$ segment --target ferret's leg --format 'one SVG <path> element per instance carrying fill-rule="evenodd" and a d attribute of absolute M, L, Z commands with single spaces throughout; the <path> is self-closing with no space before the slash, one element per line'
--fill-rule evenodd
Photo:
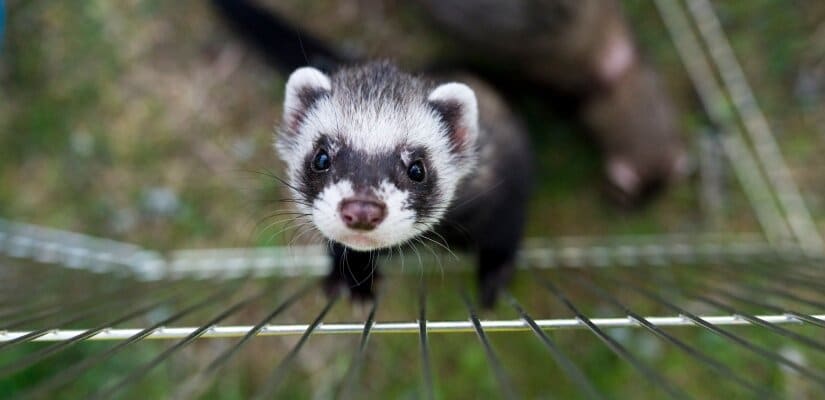
<path fill-rule="evenodd" d="M 478 272 L 479 284 L 480 301 L 483 308 L 489 309 L 494 307 L 500 291 L 510 282 L 515 271 L 515 257 L 517 249 L 515 245 L 509 248 L 493 247 L 482 247 L 479 251 L 479 268 Z"/>
<path fill-rule="evenodd" d="M 487 201 L 490 212 L 495 217 L 489 219 L 478 237 L 478 275 L 480 287 L 480 299 L 482 307 L 490 309 L 494 306 L 501 290 L 507 286 L 515 273 L 517 253 L 522 240 L 528 194 L 528 180 L 524 171 L 524 166 L 516 166 L 511 169 L 513 174 L 508 184 L 498 191 L 496 195 Z"/>
<path fill-rule="evenodd" d="M 330 250 L 333 261 L 332 268 L 324 282 L 327 293 L 331 295 L 343 289 L 349 291 L 353 300 L 368 300 L 374 298 L 374 289 L 379 277 L 377 269 L 378 252 L 359 252 L 334 243 Z"/>

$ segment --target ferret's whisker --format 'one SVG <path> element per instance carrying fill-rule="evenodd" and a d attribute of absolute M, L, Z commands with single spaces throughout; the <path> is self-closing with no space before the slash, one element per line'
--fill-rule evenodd
<path fill-rule="evenodd" d="M 301 217 L 295 217 L 297 218 L 292 218 L 285 220 L 280 221 L 285 223 L 281 229 L 269 236 L 267 243 L 271 242 L 273 238 L 281 234 L 289 229 L 293 227 L 296 222 L 301 221 Z M 297 229 L 311 223 L 311 221 L 303 221 L 301 225 L 296 226 Z M 267 230 L 277 224 L 277 222 L 272 224 L 263 230 L 261 234 L 265 234 Z"/>
<path fill-rule="evenodd" d="M 290 203 L 302 205 L 309 207 L 312 205 L 308 202 L 303 200 L 291 198 L 280 198 L 282 199 L 277 199 L 276 202 L 283 203 Z"/>
<path fill-rule="evenodd" d="M 352 281 L 356 282 L 350 287 L 355 287 L 359 286 L 365 282 L 373 277 L 377 267 L 377 264 L 373 262 L 373 251 L 368 251 L 369 257 L 369 261 L 368 263 L 371 267 L 369 274 L 361 280 L 357 280 L 354 276 Z"/>
<path fill-rule="evenodd" d="M 499 181 L 471 197 L 462 201 L 461 203 L 453 205 L 451 208 L 454 209 L 459 209 L 464 206 L 473 201 L 491 192 L 496 189 L 503 184 L 506 180 L 501 178 Z"/>
<path fill-rule="evenodd" d="M 272 172 L 268 170 L 264 169 L 263 171 L 257 170 L 246 170 L 245 172 L 253 173 L 256 174 L 272 178 L 281 184 L 291 189 L 296 191 L 300 191 L 299 189 L 289 183 L 284 179 L 276 175 Z"/>
<path fill-rule="evenodd" d="M 285 232 L 290 229 L 294 229 L 297 233 L 312 223 L 305 222 L 301 224 L 296 226 L 288 226 L 283 228 L 274 234 L 269 236 L 266 243 L 272 243 L 273 239 L 277 236 Z M 291 239 L 287 247 L 291 246 Z M 292 239 L 294 238 L 296 233 L 293 233 Z"/>
<path fill-rule="evenodd" d="M 315 228 L 314 229 L 314 224 L 310 223 L 307 223 L 302 225 L 297 229 L 299 230 L 304 227 L 310 227 L 307 229 L 305 229 L 299 233 L 296 234 L 287 246 L 291 246 L 307 233 L 313 232 Z"/>
<path fill-rule="evenodd" d="M 400 262 L 401 260 L 401 267 L 402 273 L 405 272 L 405 257 L 403 253 L 403 250 L 400 244 L 393 247 L 398 251 Z"/>
<path fill-rule="evenodd" d="M 313 227 L 312 222 L 305 222 L 301 224 L 296 226 L 295 225 L 292 235 L 287 243 L 286 247 L 291 247 L 294 243 L 300 234 L 307 231 L 307 229 L 312 229 Z"/>
<path fill-rule="evenodd" d="M 289 218 L 283 219 L 270 224 L 262 230 L 264 231 L 273 225 L 278 223 L 287 221 L 291 219 L 295 219 L 310 216 L 311 214 L 302 213 L 294 212 L 282 213 L 284 212 L 279 212 L 267 216 L 262 219 L 257 223 L 255 225 L 252 230 L 257 229 L 261 226 L 260 225 L 266 222 L 270 219 L 285 216 L 290 216 Z"/>
<path fill-rule="evenodd" d="M 415 253 L 418 260 L 419 267 L 419 271 L 420 279 L 423 279 L 423 264 L 422 259 L 413 239 L 405 243 L 405 245 L 409 246 L 413 251 Z"/>
<path fill-rule="evenodd" d="M 441 240 L 439 241 L 426 236 L 426 234 L 423 235 L 424 238 L 433 242 L 445 249 L 449 253 L 450 253 L 457 262 L 460 258 L 455 254 L 449 246 L 449 244 L 445 238 L 442 235 L 435 231 L 428 232 L 435 235 Z"/>
<path fill-rule="evenodd" d="M 444 269 L 443 264 L 441 259 L 433 248 L 429 245 L 423 241 L 422 236 L 418 236 L 415 240 L 421 244 L 428 250 L 430 251 L 436 261 L 443 276 Z"/>

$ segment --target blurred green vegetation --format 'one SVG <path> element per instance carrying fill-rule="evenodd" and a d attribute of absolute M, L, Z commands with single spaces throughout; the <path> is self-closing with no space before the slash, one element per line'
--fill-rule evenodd
<path fill-rule="evenodd" d="M 237 40 L 200 1 L 10 0 L 6 43 L 0 62 L 0 216 L 132 242 L 158 250 L 195 247 L 225 247 L 284 244 L 296 238 L 293 231 L 280 232 L 284 221 L 267 217 L 282 208 L 280 187 L 262 172 L 279 170 L 270 146 L 272 127 L 278 119 L 283 79 Z M 825 175 L 821 97 L 799 94 L 800 74 L 823 55 L 823 38 L 812 35 L 821 26 L 824 4 L 815 1 L 783 2 L 759 0 L 715 2 L 723 22 L 817 220 L 823 227 Z M 708 229 L 695 179 L 673 188 L 643 211 L 627 212 L 610 206 L 600 192 L 601 167 L 598 155 L 575 122 L 550 110 L 534 98 L 514 99 L 527 120 L 538 152 L 536 192 L 531 207 L 530 236 L 698 232 Z M 367 7 L 375 2 L 346 2 L 337 9 L 328 2 L 288 0 L 278 5 L 285 13 L 304 20 L 322 35 L 354 40 L 360 37 L 371 51 L 390 54 L 411 66 L 439 51 L 426 40 L 428 28 L 415 12 L 391 1 L 384 12 L 398 11 L 388 22 L 379 11 L 362 16 L 345 7 Z M 457 334 L 431 337 L 439 398 L 486 398 L 498 393 L 487 362 L 474 337 Z M 684 112 L 683 121 L 694 142 L 706 125 L 675 52 L 649 0 L 626 0 L 627 13 L 650 60 L 660 68 Z M 362 390 L 379 398 L 418 398 L 417 342 L 413 336 L 373 337 L 364 375 Z M 550 334 L 603 390 L 617 398 L 658 398 L 662 394 L 639 382 L 640 376 L 587 332 Z M 491 338 L 516 383 L 528 395 L 545 398 L 535 387 L 554 387 L 556 399 L 578 396 L 534 338 L 521 334 L 493 334 Z M 285 398 L 325 396 L 347 369 L 356 338 L 313 338 L 310 359 L 294 370 L 281 394 Z M 205 398 L 244 398 L 289 344 L 288 339 L 259 339 L 268 359 L 248 355 L 211 387 Z M 643 358 L 701 398 L 746 397 L 738 388 L 707 385 L 715 378 L 674 351 L 654 351 Z M 780 390 L 784 384 L 782 371 L 767 364 L 757 364 L 718 337 L 699 330 L 673 330 L 674 334 Z M 60 398 L 81 398 L 95 388 L 116 380 L 169 345 L 166 341 L 136 345 L 62 392 Z M 3 398 L 112 344 L 82 344 L 0 383 Z M 189 353 L 150 374 L 128 398 L 164 398 L 200 358 Z M 757 224 L 731 176 L 723 212 L 726 231 L 756 232 Z M 387 279 L 393 296 L 380 311 L 380 320 L 415 320 L 413 287 Z M 426 277 L 444 296 L 430 295 L 430 306 L 443 318 L 465 318 L 462 307 L 437 272 Z M 538 315 L 567 315 L 562 309 L 526 292 L 523 276 L 514 289 Z M 647 332 L 611 330 L 636 349 L 652 345 Z M 32 344 L 0 352 L 1 365 L 44 346 Z M 778 344 L 774 336 L 736 328 L 770 347 Z M 291 318 L 304 322 L 317 311 L 318 304 L 295 311 Z M 354 319 L 344 303 L 336 308 L 339 320 Z M 215 342 L 191 350 L 204 352 Z"/>

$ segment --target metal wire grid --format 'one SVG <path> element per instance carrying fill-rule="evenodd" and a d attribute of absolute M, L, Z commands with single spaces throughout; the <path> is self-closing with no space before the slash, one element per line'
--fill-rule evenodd
<path fill-rule="evenodd" d="M 36 340 L 51 342 L 0 366 L 0 381 L 39 363 L 45 362 L 85 340 L 116 340 L 113 344 L 32 387 L 28 397 L 45 397 L 93 368 L 106 366 L 108 360 L 148 339 L 171 339 L 161 351 L 111 385 L 102 388 L 93 397 L 107 398 L 125 389 L 138 390 L 141 378 L 201 338 L 235 338 L 186 381 L 212 381 L 225 366 L 258 336 L 299 336 L 299 342 L 278 358 L 258 397 L 265 398 L 279 391 L 311 335 L 360 334 L 359 345 L 352 348 L 351 369 L 346 376 L 357 377 L 364 366 L 371 336 L 389 334 L 418 337 L 423 391 L 435 391 L 428 334 L 476 333 L 503 395 L 518 397 L 518 389 L 511 380 L 519 371 L 506 368 L 489 334 L 500 332 L 531 331 L 571 381 L 591 397 L 602 397 L 596 385 L 583 373 L 567 347 L 558 344 L 564 332 L 588 331 L 634 368 L 640 376 L 672 397 L 690 398 L 671 376 L 666 376 L 615 333 L 616 328 L 640 328 L 659 339 L 666 346 L 662 351 L 679 352 L 696 364 L 726 378 L 750 394 L 771 394 L 774 389 L 718 360 L 700 344 L 681 338 L 676 327 L 693 327 L 715 334 L 746 354 L 790 369 L 812 387 L 825 388 L 825 346 L 821 333 L 825 325 L 825 270 L 818 264 L 777 262 L 760 256 L 759 261 L 737 259 L 718 265 L 621 268 L 607 267 L 590 272 L 559 269 L 525 271 L 514 292 L 532 295 L 508 294 L 491 320 L 482 320 L 461 283 L 470 278 L 448 279 L 449 285 L 428 291 L 427 282 L 442 279 L 436 274 L 418 284 L 407 279 L 397 285 L 418 287 L 416 322 L 377 322 L 375 315 L 385 304 L 384 299 L 373 303 L 364 323 L 342 323 L 326 320 L 338 299 L 320 300 L 314 280 L 257 279 L 156 281 L 140 283 L 108 274 L 72 274 L 78 293 L 66 292 L 22 305 L 7 300 L 51 286 L 65 288 L 66 274 L 45 266 L 4 264 L 8 282 L 23 284 L 4 290 L 0 353 Z M 436 298 L 459 294 L 468 318 L 447 320 L 426 306 Z M 277 323 L 291 309 L 319 309 L 310 324 Z M 734 329 L 740 325 L 759 327 L 774 336 L 768 345 L 748 337 L 754 332 Z M 256 309 L 254 324 L 224 324 L 233 318 L 250 321 L 243 310 Z M 534 308 L 555 314 L 565 318 L 540 318 Z M 196 326 L 167 327 L 186 321 L 206 321 Z M 803 356 L 792 357 L 777 349 L 792 348 Z M 93 328 L 56 330 L 52 327 L 80 325 Z M 139 329 L 120 328 L 135 324 L 149 326 Z M 17 273 L 36 279 L 17 280 Z M 190 298 L 189 293 L 199 293 L 201 298 Z M 618 313 L 621 317 L 600 317 Z"/>
<path fill-rule="evenodd" d="M 234 338 L 233 343 L 180 385 L 175 397 L 187 397 L 202 390 L 200 384 L 211 381 L 258 336 L 298 336 L 298 342 L 279 360 L 257 392 L 257 399 L 278 393 L 311 335 L 359 334 L 360 340 L 339 393 L 342 398 L 355 398 L 374 334 L 394 333 L 418 336 L 422 397 L 433 398 L 437 387 L 428 334 L 475 332 L 483 348 L 493 376 L 505 398 L 522 395 L 512 376 L 519 371 L 505 368 L 501 353 L 488 332 L 531 331 L 550 354 L 558 367 L 585 398 L 605 397 L 553 331 L 589 332 L 660 392 L 674 398 L 691 398 L 675 377 L 660 370 L 614 332 L 622 328 L 641 328 L 690 360 L 754 397 L 773 397 L 786 395 L 714 357 L 700 342 L 685 339 L 675 327 L 691 327 L 714 334 L 745 354 L 782 367 L 819 394 L 825 386 L 822 332 L 825 322 L 825 270 L 821 269 L 822 242 L 759 109 L 707 0 L 687 0 L 689 14 L 684 12 L 679 2 L 659 0 L 657 5 L 710 117 L 724 132 L 723 147 L 766 235 L 767 243 L 758 236 L 670 236 L 534 241 L 523 251 L 522 260 L 532 271 L 530 292 L 542 293 L 562 306 L 548 313 L 566 318 L 536 318 L 537 313 L 509 293 L 505 296 L 510 318 L 482 320 L 464 288 L 455 289 L 468 313 L 464 318 L 431 318 L 427 305 L 432 299 L 425 283 L 418 285 L 418 307 L 414 322 L 382 322 L 375 318 L 385 301 L 375 301 L 363 323 L 324 322 L 339 299 L 324 301 L 311 324 L 274 323 L 296 304 L 307 301 L 316 290 L 312 282 L 293 287 L 275 303 L 269 296 L 284 276 L 322 275 L 328 263 L 319 248 L 210 250 L 174 252 L 168 257 L 130 245 L 31 226 L 0 221 L 0 250 L 10 257 L 1 260 L 0 281 L 4 287 L 0 301 L 0 352 L 26 347 L 28 342 L 50 342 L 0 367 L 0 382 L 88 340 L 116 340 L 115 344 L 78 362 L 24 392 L 25 397 L 48 397 L 80 376 L 148 339 L 174 339 L 173 344 L 113 383 L 99 389 L 92 398 L 106 398 L 136 386 L 149 372 L 204 338 Z M 226 323 L 254 305 L 272 309 L 253 324 Z M 745 137 L 732 116 L 718 112 L 727 101 L 726 88 L 749 136 Z M 554 267 L 605 267 L 597 273 L 541 272 L 539 268 Z M 78 270 L 60 273 L 52 269 L 19 262 L 24 258 L 60 264 Z M 620 317 L 601 317 L 599 309 L 592 309 L 593 297 L 619 311 Z M 30 295 L 51 287 L 65 291 L 58 297 L 41 296 L 36 302 Z M 749 334 L 767 332 L 782 342 L 763 343 Z M 249 278 L 270 275 L 282 277 L 265 285 Z M 210 316 L 191 326 L 181 322 L 197 314 Z M 66 279 L 77 281 L 79 293 L 67 292 Z M 710 60 L 718 67 L 723 85 L 718 84 Z M 182 293 L 210 293 L 196 300 Z M 143 320 L 145 328 L 121 328 Z M 745 331 L 735 329 L 741 325 L 763 328 Z M 688 273 L 675 265 L 693 264 Z M 698 37 L 691 27 L 689 17 L 697 24 Z M 699 36 L 710 50 L 706 58 Z M 638 266 L 618 270 L 613 266 Z"/>
<path fill-rule="evenodd" d="M 722 132 L 722 148 L 749 200 L 768 240 L 777 245 L 794 239 L 810 256 L 821 256 L 825 250 L 822 239 L 786 164 L 767 120 L 761 110 L 726 37 L 717 16 L 708 0 L 685 0 L 689 14 L 684 11 L 680 1 L 666 0 L 656 0 L 656 5 L 709 118 Z M 747 139 L 737 123 L 737 117 L 743 124 Z M 736 116 L 726 111 L 731 102 Z M 691 23 L 695 25 L 702 40 L 697 37 Z M 722 81 L 721 85 L 714 71 L 718 71 Z M 749 147 L 747 138 L 755 151 L 755 156 Z"/>
<path fill-rule="evenodd" d="M 236 339 L 184 383 L 179 389 L 185 397 L 200 390 L 197 383 L 209 382 L 257 336 L 297 336 L 300 340 L 280 359 L 256 397 L 265 398 L 278 393 L 311 335 L 358 334 L 361 338 L 340 393 L 342 397 L 355 397 L 372 334 L 401 334 L 418 336 L 423 395 L 430 398 L 436 391 L 428 334 L 477 333 L 495 377 L 505 397 L 517 397 L 521 394 L 511 377 L 516 371 L 505 368 L 488 333 L 531 331 L 574 385 L 587 397 L 602 398 L 602 393 L 548 331 L 583 331 L 590 332 L 619 357 L 626 360 L 641 376 L 673 398 L 690 397 L 669 377 L 661 374 L 628 345 L 613 337 L 616 328 L 643 328 L 670 346 L 667 350 L 681 352 L 696 363 L 730 380 L 749 394 L 772 397 L 778 394 L 713 357 L 699 344 L 680 338 L 667 328 L 694 327 L 716 334 L 748 353 L 796 372 L 808 385 L 825 386 L 825 374 L 817 358 L 824 349 L 819 329 L 825 327 L 824 269 L 793 247 L 781 252 L 756 238 L 743 236 L 726 239 L 721 236 L 698 237 L 640 237 L 608 240 L 568 239 L 553 247 L 541 240 L 532 240 L 522 256 L 523 263 L 534 273 L 533 285 L 521 291 L 542 294 L 543 302 L 555 299 L 565 307 L 548 313 L 565 318 L 538 318 L 509 293 L 504 298 L 511 308 L 509 318 L 480 319 L 464 288 L 457 289 L 470 319 L 446 319 L 428 312 L 427 299 L 451 294 L 427 296 L 427 285 L 408 281 L 401 285 L 419 287 L 417 320 L 412 322 L 379 322 L 375 316 L 383 301 L 374 302 L 365 322 L 324 322 L 337 299 L 326 301 L 311 323 L 276 323 L 292 306 L 316 299 L 314 283 L 283 284 L 292 270 L 270 269 L 267 274 L 277 278 L 273 283 L 249 279 L 262 271 L 252 267 L 228 276 L 215 276 L 210 266 L 206 274 L 194 273 L 192 265 L 213 265 L 217 251 L 172 253 L 189 261 L 165 261 L 166 266 L 187 266 L 174 273 L 179 279 L 136 280 L 122 269 L 81 268 L 67 269 L 25 264 L 15 260 L 37 257 L 39 244 L 49 243 L 37 236 L 38 231 L 59 238 L 60 232 L 6 223 L 4 251 L 15 256 L 2 259 L 4 289 L 0 304 L 0 353 L 35 341 L 52 342 L 0 367 L 0 381 L 54 357 L 85 340 L 115 340 L 116 344 L 67 368 L 24 393 L 29 398 L 47 397 L 92 369 L 106 366 L 109 360 L 148 339 L 174 340 L 173 344 L 92 397 L 107 398 L 126 390 L 140 390 L 138 383 L 147 374 L 191 346 L 198 338 Z M 788 343 L 766 346 L 731 328 L 742 325 L 761 327 Z M 253 306 L 271 310 L 251 324 L 226 324 L 228 320 Z M 586 309 L 594 298 L 612 306 L 621 316 L 601 317 Z M 654 305 L 657 312 L 642 316 L 643 301 L 622 299 L 626 290 Z M 241 260 L 236 249 L 221 259 L 234 261 L 237 266 L 255 266 L 255 260 Z M 573 274 L 570 267 L 602 267 L 594 275 Z M 30 293 L 49 293 L 50 287 L 64 290 L 60 295 L 33 300 Z M 785 347 L 802 350 L 803 361 L 775 349 Z M 77 293 L 65 290 L 68 277 L 79 286 Z M 86 261 L 110 258 L 89 252 Z M 94 248 L 95 238 L 88 245 L 77 239 L 78 248 Z M 189 293 L 209 293 L 195 299 L 187 298 Z M 152 317 L 159 310 L 166 310 L 164 318 Z M 187 317 L 199 325 L 180 324 Z M 590 294 L 573 298 L 580 289 Z M 135 323 L 146 328 L 122 328 Z M 279 283 L 288 290 L 274 292 Z M 677 267 L 682 264 L 699 264 L 686 268 Z M 277 301 L 266 294 L 278 293 Z M 139 254 L 144 250 L 128 247 Z"/>
<path fill-rule="evenodd" d="M 4 220 L 0 218 L 0 253 L 12 258 L 25 259 L 98 273 L 115 273 L 128 274 L 142 281 L 185 278 L 235 278 L 247 275 L 260 276 L 323 276 L 328 272 L 329 262 L 325 249 L 322 245 L 220 249 L 177 250 L 165 256 L 138 246 L 40 226 Z M 624 235 L 620 236 L 539 238 L 526 239 L 520 258 L 526 262 L 543 268 L 564 267 L 632 266 L 641 264 L 664 265 L 671 263 L 690 264 L 714 261 L 718 259 L 743 259 L 780 254 L 790 257 L 802 257 L 798 246 L 791 244 L 781 247 L 770 245 L 758 234 L 705 234 Z M 436 254 L 426 253 L 417 256 L 408 263 L 417 265 L 419 256 L 426 266 L 435 262 Z M 449 269 L 455 265 L 442 265 L 438 268 Z"/>
<path fill-rule="evenodd" d="M 143 334 L 144 329 L 115 329 L 111 327 L 115 324 L 97 329 L 67 329 L 47 328 L 38 330 L 20 331 L 11 329 L 39 319 L 28 317 L 20 321 L 15 321 L 0 332 L 0 349 L 3 342 L 15 343 L 29 341 L 66 341 L 77 340 L 77 335 L 82 335 L 81 340 L 126 340 L 139 333 L 142 339 L 179 339 L 198 331 L 202 327 L 162 327 Z M 232 326 L 213 326 L 198 336 L 205 338 L 230 338 L 241 337 L 254 331 L 257 336 L 276 336 L 299 335 L 306 331 L 308 324 L 288 324 L 268 325 L 254 327 L 250 325 Z M 424 328 L 428 332 L 441 333 L 474 332 L 474 323 L 471 321 L 429 321 Z M 422 328 L 418 322 L 374 322 L 370 328 L 374 333 L 416 333 Z M 494 331 L 529 331 L 530 325 L 527 321 L 514 319 L 512 320 L 494 320 L 480 322 L 483 328 Z M 816 319 L 825 317 L 825 315 L 801 316 L 781 312 L 759 317 L 776 324 L 798 323 L 802 321 L 817 323 Z M 584 328 L 583 322 L 575 318 L 562 318 L 560 319 L 543 319 L 534 321 L 537 326 L 544 329 L 555 329 Z M 336 323 L 322 325 L 315 332 L 322 334 L 360 333 L 364 328 L 364 323 Z M 747 325 L 754 321 L 740 318 L 735 309 L 729 309 L 730 315 L 708 316 L 707 320 L 716 325 Z M 594 320 L 596 325 L 607 327 L 638 327 L 638 321 L 633 318 L 620 317 L 616 318 L 599 318 Z M 692 326 L 694 322 L 683 316 L 650 317 L 657 326 L 665 327 L 676 326 Z M 73 323 L 74 318 L 55 326 Z M 141 308 L 140 312 L 146 312 L 151 308 Z M 52 315 L 48 312 L 38 315 Z M 159 306 L 159 302 L 150 305 Z M 59 310 L 55 307 L 49 311 Z M 138 315 L 129 314 L 132 318 Z"/>

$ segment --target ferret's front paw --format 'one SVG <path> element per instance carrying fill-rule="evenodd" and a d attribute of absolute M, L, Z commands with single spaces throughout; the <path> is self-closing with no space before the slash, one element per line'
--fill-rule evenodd
<path fill-rule="evenodd" d="M 343 295 L 348 293 L 352 302 L 363 303 L 373 301 L 375 297 L 375 293 L 374 288 L 378 283 L 376 278 L 367 279 L 363 282 L 352 282 L 336 274 L 326 276 L 323 282 L 322 286 L 325 293 L 328 297 Z"/>
<path fill-rule="evenodd" d="M 489 281 L 482 282 L 480 289 L 480 304 L 483 309 L 489 310 L 494 308 L 498 299 L 499 293 L 501 289 L 501 284 L 497 282 L 493 282 Z"/>
<path fill-rule="evenodd" d="M 373 284 L 375 284 L 371 281 L 360 285 L 349 287 L 350 296 L 353 303 L 365 303 L 373 301 L 375 298 L 375 292 L 373 289 Z"/>
<path fill-rule="evenodd" d="M 341 295 L 342 291 L 346 289 L 346 281 L 338 275 L 329 275 L 323 279 L 322 283 L 322 287 L 324 292 L 328 298 L 330 298 Z"/>
<path fill-rule="evenodd" d="M 504 288 L 511 280 L 514 273 L 514 264 L 508 263 L 492 270 L 488 270 L 481 275 L 479 282 L 479 290 L 480 304 L 483 309 L 489 310 L 494 308 L 501 292 Z"/>

